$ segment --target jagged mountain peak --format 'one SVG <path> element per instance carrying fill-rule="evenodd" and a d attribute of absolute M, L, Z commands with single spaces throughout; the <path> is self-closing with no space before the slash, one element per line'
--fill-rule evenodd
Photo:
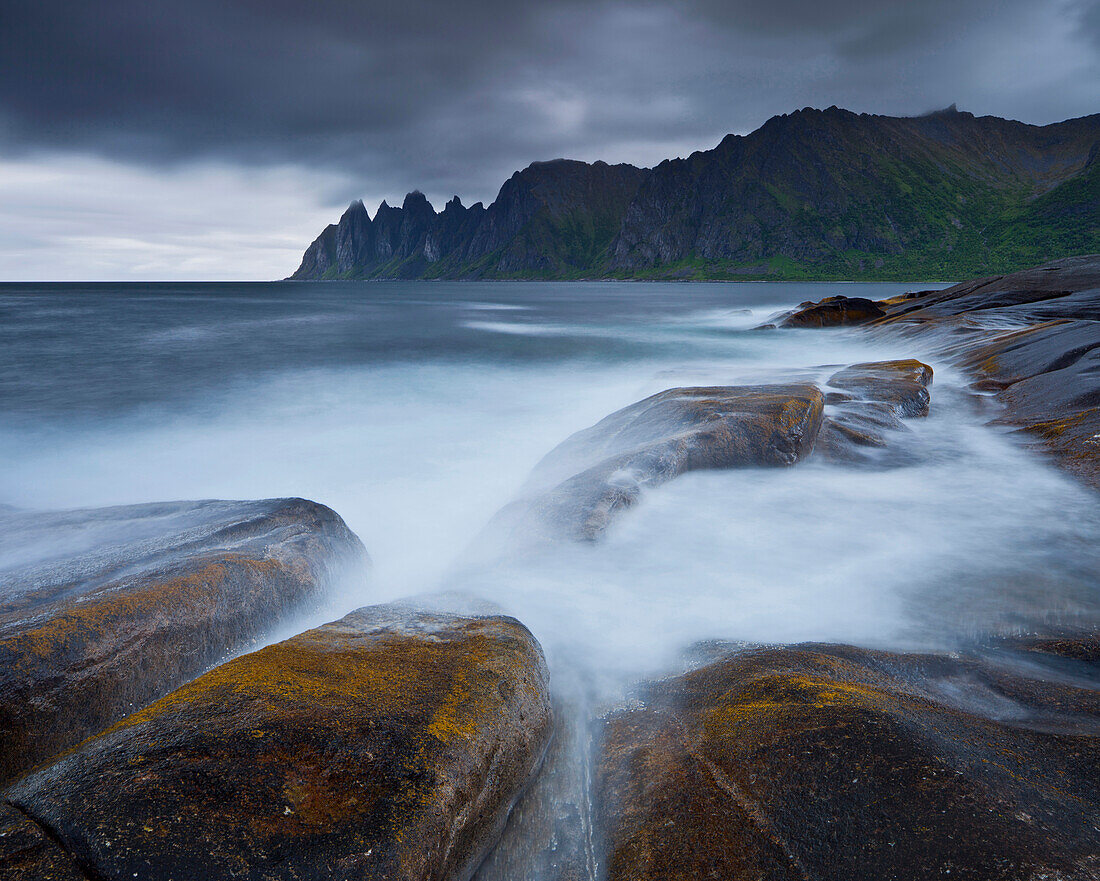
<path fill-rule="evenodd" d="M 434 212 L 434 210 L 424 193 L 419 190 L 414 190 L 405 196 L 402 206 L 402 210 L 406 211 L 413 210 L 420 210 L 426 207 Z"/>
<path fill-rule="evenodd" d="M 407 195 L 400 209 L 382 202 L 372 224 L 354 204 L 337 225 L 326 228 L 306 253 L 294 278 L 444 277 L 748 277 L 940 278 L 1006 271 L 1061 256 L 1100 249 L 1094 218 L 1100 201 L 1094 165 L 1086 168 L 1100 141 L 1100 114 L 1040 127 L 949 108 L 920 117 L 893 117 L 848 111 L 834 105 L 823 110 L 808 107 L 773 117 L 751 134 L 727 134 L 715 148 L 648 168 L 564 159 L 534 162 L 505 181 L 493 203 L 464 208 L 456 195 L 438 214 L 419 190 Z"/>

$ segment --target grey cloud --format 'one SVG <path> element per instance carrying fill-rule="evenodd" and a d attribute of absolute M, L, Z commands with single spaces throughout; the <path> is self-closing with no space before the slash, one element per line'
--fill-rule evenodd
<path fill-rule="evenodd" d="M 95 152 L 117 160 L 156 164 L 214 158 L 241 163 L 296 163 L 339 171 L 350 178 L 348 197 L 385 188 L 396 197 L 418 185 L 436 199 L 458 191 L 466 200 L 491 197 L 506 174 L 532 160 L 563 155 L 645 163 L 656 162 L 670 150 L 706 149 L 728 131 L 748 131 L 772 115 L 806 105 L 840 104 L 858 110 L 911 114 L 956 101 L 966 109 L 1045 121 L 1096 111 L 1096 89 L 1079 72 L 1097 71 L 1097 3 L 1078 0 L 680 0 L 538 2 L 534 0 L 391 0 L 385 3 L 344 0 L 105 0 L 94 3 L 50 0 L 7 0 L 0 8 L 0 151 L 11 155 L 44 149 Z M 986 55 L 1002 52 L 1024 15 L 1071 16 L 1086 39 L 1064 47 L 1050 36 L 1051 71 L 1028 91 L 980 82 L 972 73 Z"/>

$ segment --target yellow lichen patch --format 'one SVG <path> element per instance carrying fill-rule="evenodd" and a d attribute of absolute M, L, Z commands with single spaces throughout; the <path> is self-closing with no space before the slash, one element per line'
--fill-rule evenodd
<path fill-rule="evenodd" d="M 728 700 L 706 712 L 703 718 L 704 731 L 708 737 L 725 738 L 736 734 L 745 728 L 773 722 L 779 717 L 793 712 L 818 711 L 833 707 L 854 707 L 881 711 L 897 703 L 897 695 L 871 686 L 792 673 L 763 676 L 753 681 L 738 693 L 727 696 Z"/>
<path fill-rule="evenodd" d="M 1026 431 L 1036 434 L 1045 439 L 1050 440 L 1060 437 L 1069 429 L 1082 423 L 1091 411 L 1083 411 L 1074 415 L 1063 418 L 1034 423 L 1024 427 Z"/>
<path fill-rule="evenodd" d="M 461 648 L 444 642 L 391 633 L 371 634 L 366 638 L 346 638 L 338 631 L 323 627 L 225 663 L 119 723 L 115 728 L 137 725 L 188 706 L 207 707 L 226 700 L 253 702 L 268 709 L 277 718 L 337 716 L 350 704 L 358 705 L 360 712 L 376 716 L 391 713 L 413 714 L 430 720 L 439 736 L 469 731 L 479 707 L 468 685 L 472 672 L 491 653 L 491 637 L 476 633 L 463 640 Z"/>
<path fill-rule="evenodd" d="M 475 734 L 487 708 L 484 692 L 472 687 L 471 678 L 474 668 L 480 665 L 488 657 L 482 646 L 466 655 L 471 666 L 457 671 L 448 694 L 436 711 L 426 729 L 429 735 L 446 744 L 456 738 L 470 740 Z"/>
<path fill-rule="evenodd" d="M 226 564 L 217 561 L 186 575 L 153 582 L 131 590 L 116 590 L 75 603 L 60 614 L 29 630 L 5 640 L 6 645 L 21 655 L 41 660 L 52 657 L 79 637 L 95 637 L 107 633 L 115 624 L 163 614 L 165 609 L 174 609 L 208 595 L 226 578 Z"/>
<path fill-rule="evenodd" d="M 28 661 L 44 661 L 57 657 L 79 641 L 109 639 L 113 631 L 144 623 L 154 624 L 168 619 L 189 620 L 224 593 L 223 586 L 230 573 L 241 576 L 247 581 L 257 583 L 272 578 L 280 569 L 279 561 L 272 559 L 256 559 L 235 555 L 226 555 L 187 574 L 151 580 L 132 586 L 117 587 L 111 584 L 108 589 L 71 603 L 60 612 L 34 627 L 5 639 L 0 644 Z"/>

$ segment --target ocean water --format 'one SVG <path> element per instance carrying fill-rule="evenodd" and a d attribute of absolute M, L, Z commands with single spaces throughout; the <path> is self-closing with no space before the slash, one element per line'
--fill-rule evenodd
<path fill-rule="evenodd" d="M 381 282 L 364 283 L 0 285 L 0 505 L 56 509 L 188 498 L 308 497 L 333 507 L 362 538 L 375 563 L 369 577 L 350 579 L 325 616 L 400 597 L 448 592 L 465 602 L 484 600 L 523 620 L 542 641 L 552 661 L 628 677 L 667 669 L 692 642 L 714 639 L 766 642 L 843 641 L 886 647 L 946 649 L 979 636 L 1100 620 L 1100 502 L 1010 433 L 987 424 L 997 411 L 935 354 L 935 340 L 870 335 L 856 330 L 761 332 L 752 329 L 778 310 L 837 292 L 881 298 L 919 285 Z M 905 456 L 879 467 L 841 467 L 813 460 L 791 469 L 693 473 L 649 493 L 596 543 L 472 561 L 466 551 L 498 508 L 514 498 L 534 464 L 557 443 L 620 407 L 671 386 L 827 378 L 835 364 L 915 355 L 936 368 L 931 415 L 896 440 Z M 283 634 L 317 621 L 289 622 Z"/>

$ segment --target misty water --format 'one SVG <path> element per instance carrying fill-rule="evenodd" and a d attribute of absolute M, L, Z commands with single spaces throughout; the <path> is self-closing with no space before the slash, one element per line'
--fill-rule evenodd
<path fill-rule="evenodd" d="M 856 330 L 765 332 L 752 329 L 776 311 L 838 291 L 877 299 L 915 285 L 396 283 L 57 285 L 0 285 L 0 503 L 25 508 L 66 508 L 176 499 L 303 496 L 332 506 L 363 540 L 375 563 L 367 578 L 350 578 L 332 606 L 286 625 L 274 638 L 365 604 L 439 592 L 496 605 L 526 623 L 547 649 L 552 669 L 566 661 L 602 676 L 636 677 L 674 667 L 682 651 L 699 640 L 842 641 L 874 646 L 948 649 L 984 635 L 1100 619 L 1100 503 L 1008 431 L 987 425 L 997 412 L 936 354 L 935 339 L 875 336 Z M 794 468 L 695 472 L 650 492 L 595 544 L 556 545 L 542 552 L 467 553 L 496 510 L 516 497 L 532 467 L 558 442 L 621 407 L 668 387 L 827 378 L 836 364 L 916 355 L 937 369 L 929 418 L 915 420 L 879 466 L 841 467 L 812 459 Z"/>

